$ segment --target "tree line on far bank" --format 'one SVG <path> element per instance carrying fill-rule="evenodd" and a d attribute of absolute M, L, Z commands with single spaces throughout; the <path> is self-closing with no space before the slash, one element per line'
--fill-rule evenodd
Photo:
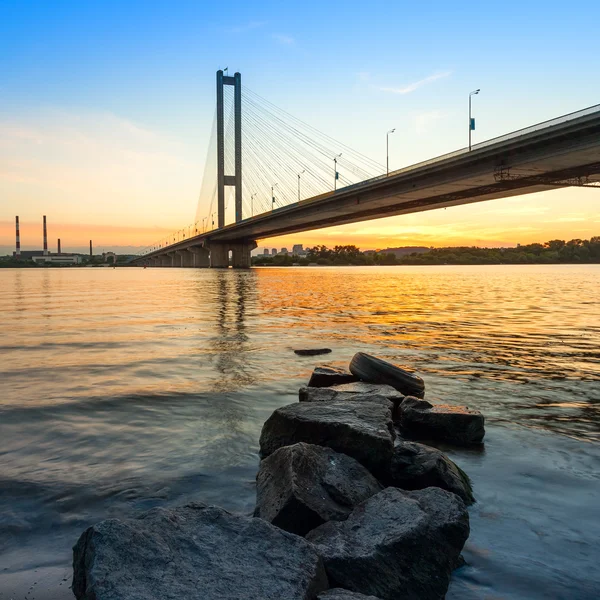
<path fill-rule="evenodd" d="M 423 253 L 412 253 L 398 258 L 392 253 L 379 252 L 366 254 L 353 245 L 336 246 L 332 248 L 322 245 L 308 249 L 305 257 L 298 257 L 293 255 L 259 256 L 252 259 L 254 265 L 290 266 L 296 264 L 305 266 L 310 264 L 342 266 L 347 265 L 438 265 L 453 264 L 457 265 L 488 264 L 553 264 L 568 263 L 572 264 L 593 263 L 600 263 L 600 236 L 595 236 L 590 239 L 554 240 L 543 243 L 536 243 L 509 248 L 453 247 L 435 248 Z"/>

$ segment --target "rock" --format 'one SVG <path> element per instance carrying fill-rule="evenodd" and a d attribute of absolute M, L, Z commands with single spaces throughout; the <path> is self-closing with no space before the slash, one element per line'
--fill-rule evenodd
<path fill-rule="evenodd" d="M 383 396 L 392 402 L 394 406 L 393 411 L 393 419 L 396 420 L 398 413 L 398 407 L 405 397 L 393 387 L 385 384 L 377 384 L 362 382 L 352 382 L 328 387 L 326 388 L 304 387 L 299 389 L 299 400 L 302 402 L 316 402 L 336 400 L 359 400 L 363 401 L 372 399 L 371 397 Z"/>
<path fill-rule="evenodd" d="M 418 376 L 412 372 L 379 358 L 362 352 L 357 352 L 351 360 L 349 367 L 350 371 L 358 378 L 362 381 L 390 385 L 403 394 L 419 397 L 424 397 L 425 384 L 423 380 Z"/>
<path fill-rule="evenodd" d="M 331 587 L 342 587 L 363 594 L 377 596 L 384 600 L 442 600 L 447 590 L 451 572 L 459 563 L 460 553 L 469 534 L 469 517 L 465 506 L 459 496 L 434 487 L 418 491 L 405 491 L 389 487 L 358 506 L 345 521 L 330 521 L 310 532 L 306 537 L 323 557 Z"/>
<path fill-rule="evenodd" d="M 319 366 L 314 369 L 308 384 L 309 387 L 317 387 L 319 388 L 342 384 L 356 382 L 357 378 L 347 370 L 341 368 L 325 365 L 327 366 Z"/>
<path fill-rule="evenodd" d="M 73 550 L 73 592 L 78 600 L 240 600 L 244 599 L 261 600 L 298 599 L 311 600 L 320 592 L 329 587 L 321 559 L 310 545 L 302 538 L 283 531 L 262 520 L 229 513 L 218 507 L 195 504 L 170 510 L 159 508 L 147 512 L 138 519 L 118 520 L 109 518 L 84 531 Z"/>
<path fill-rule="evenodd" d="M 447 441 L 459 445 L 469 445 L 481 443 L 485 435 L 484 416 L 478 411 L 462 406 L 440 405 L 432 405 L 427 402 L 409 396 L 404 399 L 399 408 L 400 420 L 403 428 L 412 436 L 423 438 Z"/>
<path fill-rule="evenodd" d="M 298 349 L 294 350 L 294 353 L 300 356 L 313 356 L 318 355 L 327 354 L 332 352 L 332 350 L 328 348 L 318 348 L 316 349 Z"/>
<path fill-rule="evenodd" d="M 295 403 L 275 410 L 263 426 L 260 438 L 261 456 L 267 457 L 280 447 L 302 442 L 325 446 L 354 458 L 374 474 L 387 472 L 393 452 L 393 443 L 395 436 L 391 414 L 392 405 L 386 398 L 380 397 L 367 402 L 350 400 L 323 402 L 305 402 Z"/>
<path fill-rule="evenodd" d="M 469 478 L 459 467 L 439 450 L 419 443 L 400 440 L 396 440 L 389 476 L 384 480 L 386 484 L 398 487 L 407 490 L 417 490 L 429 487 L 437 487 L 455 493 L 467 504 L 474 503 L 474 499 Z"/>
<path fill-rule="evenodd" d="M 303 536 L 316 527 L 330 520 L 345 520 L 356 505 L 384 489 L 367 469 L 351 457 L 326 448 L 301 442 L 293 445 L 280 448 L 261 462 L 257 478 L 257 504 L 255 516 L 262 518 L 287 531 Z"/>
<path fill-rule="evenodd" d="M 365 595 L 340 588 L 335 588 L 321 593 L 317 596 L 317 600 L 381 600 L 373 595 L 365 596 Z"/>

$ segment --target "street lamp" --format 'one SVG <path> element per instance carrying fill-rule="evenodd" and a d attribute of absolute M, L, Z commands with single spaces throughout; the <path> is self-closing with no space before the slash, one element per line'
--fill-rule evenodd
<path fill-rule="evenodd" d="M 215 223 L 214 217 L 216 213 L 217 214 L 216 212 L 217 211 L 213 212 L 211 216 L 212 218 L 212 229 L 214 229 Z"/>
<path fill-rule="evenodd" d="M 300 196 L 301 198 L 300 189 L 300 184 L 301 174 L 305 173 L 306 169 L 305 169 L 298 173 L 298 200 L 300 203 Z"/>
<path fill-rule="evenodd" d="M 273 211 L 275 207 L 275 203 L 274 188 L 278 186 L 278 183 L 276 183 L 271 186 L 272 202 L 272 211 Z"/>
<path fill-rule="evenodd" d="M 253 200 L 257 193 L 255 193 L 251 195 L 251 216 L 253 216 Z"/>
<path fill-rule="evenodd" d="M 206 230 L 205 225 L 205 221 L 207 221 L 208 217 L 202 217 L 202 228 L 203 234 Z"/>
<path fill-rule="evenodd" d="M 337 187 L 337 180 L 339 176 L 339 174 L 337 170 L 337 159 L 342 156 L 342 152 L 334 157 L 334 191 L 335 191 Z"/>
<path fill-rule="evenodd" d="M 477 89 L 477 90 L 470 92 L 469 97 L 469 151 L 471 151 L 471 141 L 472 131 L 475 130 L 475 121 L 471 115 L 472 100 L 471 100 L 473 95 L 478 95 L 481 89 Z"/>
<path fill-rule="evenodd" d="M 386 133 L 386 175 L 389 175 L 389 135 L 395 132 L 395 128 L 390 130 Z"/>

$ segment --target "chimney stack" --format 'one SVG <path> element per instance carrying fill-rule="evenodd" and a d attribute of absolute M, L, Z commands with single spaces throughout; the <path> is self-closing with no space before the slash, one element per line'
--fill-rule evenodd
<path fill-rule="evenodd" d="M 20 247 L 20 233 L 19 222 L 19 218 L 20 217 L 16 216 L 16 249 L 15 258 L 20 259 L 21 252 Z"/>
<path fill-rule="evenodd" d="M 44 214 L 43 219 L 43 244 L 44 244 L 43 248 L 43 252 L 44 256 L 48 256 L 47 232 L 46 216 Z"/>
<path fill-rule="evenodd" d="M 93 257 L 92 242 L 92 240 L 90 240 L 90 257 Z"/>
<path fill-rule="evenodd" d="M 61 253 L 61 242 L 60 238 L 58 238 L 57 245 L 57 252 L 59 256 Z"/>

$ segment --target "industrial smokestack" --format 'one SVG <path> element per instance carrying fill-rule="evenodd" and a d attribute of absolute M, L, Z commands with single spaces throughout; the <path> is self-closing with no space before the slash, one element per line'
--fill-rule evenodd
<path fill-rule="evenodd" d="M 20 233 L 19 222 L 19 218 L 20 217 L 16 216 L 16 253 L 15 255 L 17 259 L 19 259 L 21 254 L 20 245 Z"/>
<path fill-rule="evenodd" d="M 90 257 L 93 257 L 92 242 L 92 240 L 90 240 Z"/>
<path fill-rule="evenodd" d="M 59 256 L 61 253 L 61 242 L 60 238 L 58 238 L 57 243 L 57 252 Z"/>
<path fill-rule="evenodd" d="M 48 255 L 47 233 L 47 231 L 46 216 L 44 214 L 43 219 L 43 244 L 44 244 L 43 248 L 43 252 L 44 256 Z"/>

